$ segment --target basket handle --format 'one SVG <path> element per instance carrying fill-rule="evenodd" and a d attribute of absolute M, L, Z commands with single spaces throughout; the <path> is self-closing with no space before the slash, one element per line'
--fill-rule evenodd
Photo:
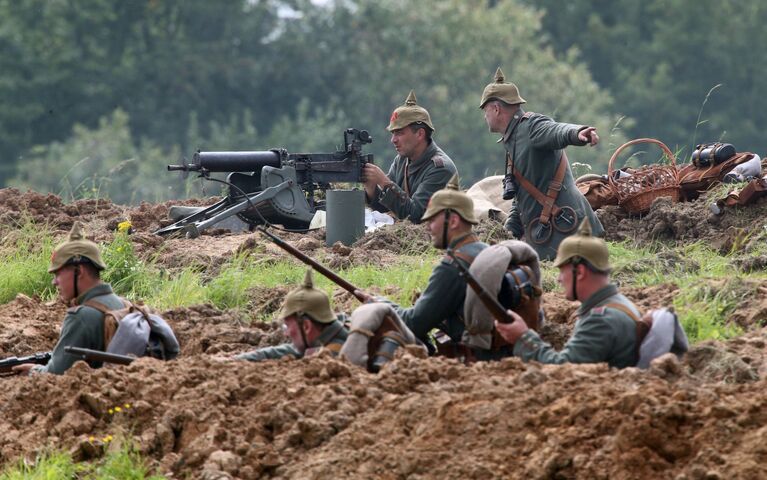
<path fill-rule="evenodd" d="M 613 178 L 614 167 L 613 166 L 616 159 L 621 151 L 630 146 L 641 143 L 653 143 L 659 146 L 663 151 L 666 157 L 670 159 L 672 165 L 676 170 L 676 160 L 674 155 L 666 145 L 657 139 L 649 138 L 638 138 L 625 143 L 616 149 L 609 161 L 608 166 L 608 178 L 611 182 Z"/>

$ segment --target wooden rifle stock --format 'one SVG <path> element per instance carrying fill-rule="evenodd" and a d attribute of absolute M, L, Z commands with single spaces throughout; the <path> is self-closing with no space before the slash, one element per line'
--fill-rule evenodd
<path fill-rule="evenodd" d="M 273 234 L 263 227 L 256 227 L 259 231 L 268 237 L 278 246 L 311 267 L 334 283 L 353 295 L 363 303 L 365 298 L 356 294 L 357 287 L 345 280 L 329 269 L 325 267 L 315 260 L 300 251 L 277 236 Z"/>
<path fill-rule="evenodd" d="M 495 319 L 502 323 L 512 323 L 514 320 L 500 303 L 497 298 L 485 289 L 469 271 L 469 270 L 460 263 L 452 250 L 448 249 L 447 254 L 453 259 L 453 263 L 457 268 L 461 276 L 478 296 L 480 300 L 485 307 Z"/>
<path fill-rule="evenodd" d="M 95 350 L 69 346 L 64 347 L 66 353 L 76 356 L 81 360 L 90 361 L 98 361 L 107 363 L 111 363 L 123 365 L 127 365 L 133 362 L 135 358 L 130 356 L 122 355 Z"/>

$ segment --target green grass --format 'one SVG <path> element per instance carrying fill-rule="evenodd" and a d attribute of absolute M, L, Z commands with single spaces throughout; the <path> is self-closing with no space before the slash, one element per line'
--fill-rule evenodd
<path fill-rule="evenodd" d="M 47 452 L 40 455 L 32 462 L 21 460 L 15 465 L 6 466 L 0 473 L 0 480 L 57 480 L 68 479 L 91 480 L 161 480 L 166 477 L 155 475 L 151 475 L 143 460 L 130 442 L 126 442 L 119 450 L 107 452 L 105 456 L 95 463 L 76 463 L 69 454 L 62 452 Z"/>
<path fill-rule="evenodd" d="M 11 228 L 0 231 L 2 238 L 0 242 L 0 263 L 3 267 L 3 272 L 0 276 L 0 303 L 6 303 L 13 299 L 19 292 L 32 297 L 37 295 L 46 300 L 55 298 L 55 288 L 51 283 L 51 275 L 47 272 L 51 255 L 55 245 L 55 240 L 51 231 L 47 226 L 39 226 L 34 224 L 28 219 L 23 219 L 15 228 Z"/>

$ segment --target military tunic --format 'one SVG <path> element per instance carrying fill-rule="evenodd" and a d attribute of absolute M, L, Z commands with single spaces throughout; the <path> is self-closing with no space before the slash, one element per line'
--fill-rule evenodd
<path fill-rule="evenodd" d="M 452 265 L 453 259 L 446 255 L 433 270 L 425 290 L 412 307 L 404 308 L 394 305 L 395 311 L 420 341 L 428 344 L 428 334 L 432 329 L 436 328 L 444 332 L 456 343 L 460 342 L 464 330 L 463 311 L 467 284 L 456 267 Z M 469 234 L 453 240 L 450 245 L 457 252 L 472 258 L 476 257 L 487 245 Z M 459 257 L 458 261 L 468 268 L 468 263 Z M 470 240 L 456 248 L 459 243 Z"/>
<path fill-rule="evenodd" d="M 301 358 L 305 356 L 310 356 L 325 347 L 327 348 L 336 356 L 345 342 L 349 332 L 339 319 L 335 320 L 324 329 L 312 345 L 312 346 L 302 353 L 297 350 L 292 343 L 287 343 L 276 346 L 263 348 L 250 352 L 237 355 L 234 359 L 253 361 L 255 362 L 286 357 Z"/>
<path fill-rule="evenodd" d="M 79 359 L 75 356 L 68 354 L 64 351 L 65 346 L 70 346 L 101 351 L 105 351 L 104 338 L 104 327 L 103 314 L 95 308 L 81 304 L 93 299 L 111 309 L 119 309 L 123 307 L 123 303 L 119 296 L 115 295 L 110 285 L 105 283 L 101 283 L 79 296 L 76 301 L 76 307 L 67 309 L 67 314 L 64 320 L 59 339 L 52 352 L 51 360 L 44 366 L 37 366 L 33 368 L 33 372 L 45 372 L 57 374 L 62 374 L 67 370 Z M 100 367 L 103 362 L 89 362 L 92 367 Z"/>
<path fill-rule="evenodd" d="M 386 176 L 395 184 L 383 191 L 377 187 L 374 199 L 368 199 L 372 209 L 382 212 L 392 211 L 399 219 L 407 219 L 416 224 L 421 222 L 421 218 L 426 209 L 429 200 L 436 191 L 444 188 L 450 179 L 457 171 L 453 161 L 432 141 L 419 159 L 412 161 L 407 157 L 396 156 Z M 407 181 L 410 194 L 405 191 L 405 173 L 407 169 Z"/>
<path fill-rule="evenodd" d="M 514 345 L 514 355 L 526 361 L 534 360 L 543 363 L 551 364 L 574 363 L 592 363 L 607 362 L 611 367 L 622 368 L 636 365 L 638 351 L 637 340 L 636 321 L 619 309 L 603 305 L 619 303 L 626 306 L 639 317 L 642 317 L 632 302 L 618 292 L 617 287 L 611 284 L 599 290 L 582 303 L 577 312 L 578 318 L 572 335 L 562 350 L 558 352 L 550 345 L 545 343 L 533 329 L 525 332 Z"/>
<path fill-rule="evenodd" d="M 510 122 L 502 139 L 507 152 L 513 161 L 513 168 L 519 172 L 545 196 L 559 164 L 563 149 L 569 145 L 583 146 L 587 143 L 578 139 L 578 133 L 584 126 L 555 122 L 542 114 L 526 113 L 520 107 Z M 543 207 L 517 182 L 517 194 L 510 211 L 506 224 L 506 229 L 511 231 L 515 237 L 522 238 L 536 250 L 541 260 L 550 260 L 556 257 L 557 249 L 563 239 L 575 232 L 575 228 L 566 234 L 553 228 L 550 238 L 541 245 L 532 240 L 532 233 L 528 227 L 532 221 L 539 218 Z M 578 216 L 572 227 L 577 227 L 585 217 L 589 217 L 592 227 L 592 231 L 595 236 L 604 236 L 604 229 L 585 198 L 576 187 L 570 166 L 567 164 L 564 177 L 555 204 L 560 207 L 570 206 Z M 551 223 L 555 222 L 552 216 Z"/>

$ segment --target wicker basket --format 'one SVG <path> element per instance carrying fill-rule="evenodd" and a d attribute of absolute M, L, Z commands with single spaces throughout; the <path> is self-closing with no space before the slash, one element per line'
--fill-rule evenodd
<path fill-rule="evenodd" d="M 608 181 L 618 200 L 618 204 L 630 214 L 642 214 L 648 212 L 653 201 L 659 197 L 671 197 L 673 203 L 679 201 L 681 191 L 675 157 L 668 147 L 658 140 L 650 138 L 641 138 L 627 142 L 616 149 L 609 161 L 608 168 Z M 626 148 L 639 143 L 652 143 L 657 145 L 663 150 L 664 154 L 670 161 L 672 165 L 648 165 L 632 170 L 631 175 L 616 179 L 614 173 L 614 163 L 620 152 Z"/>

